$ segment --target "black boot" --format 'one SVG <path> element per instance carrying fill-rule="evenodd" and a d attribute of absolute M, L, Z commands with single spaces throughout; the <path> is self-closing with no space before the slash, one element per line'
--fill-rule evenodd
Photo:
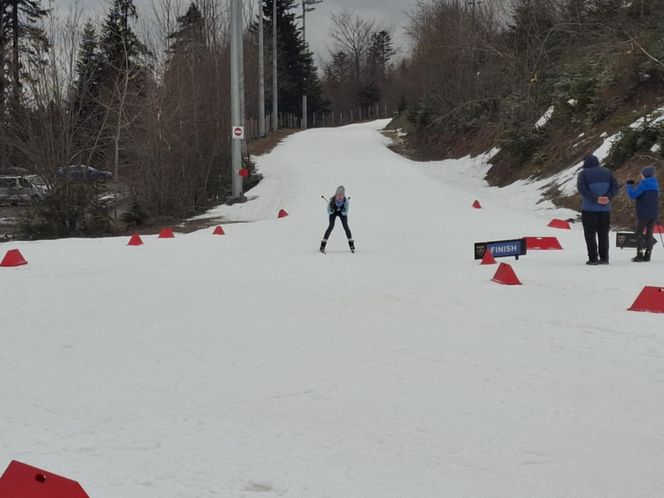
<path fill-rule="evenodd" d="M 321 242 L 320 248 L 320 252 L 325 253 L 325 251 L 327 240 L 323 239 Z"/>
<path fill-rule="evenodd" d="M 348 241 L 349 247 L 352 253 L 356 252 L 355 251 L 355 247 L 353 239 L 349 239 Z"/>
<path fill-rule="evenodd" d="M 651 250 L 646 250 L 643 258 L 643 262 L 650 262 L 651 260 Z"/>
<path fill-rule="evenodd" d="M 636 256 L 635 257 L 631 259 L 631 261 L 636 262 L 643 262 L 644 260 L 644 256 L 642 252 L 640 251 L 638 251 Z"/>

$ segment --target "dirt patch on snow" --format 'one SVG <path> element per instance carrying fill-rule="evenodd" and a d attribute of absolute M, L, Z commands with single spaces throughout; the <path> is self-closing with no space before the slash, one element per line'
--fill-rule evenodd
<path fill-rule="evenodd" d="M 414 161 L 422 162 L 437 161 L 447 159 L 457 159 L 468 156 L 474 157 L 492 149 L 496 134 L 496 130 L 490 127 L 468 133 L 448 137 L 439 134 L 433 135 L 423 135 L 413 136 L 398 129 L 394 129 L 394 125 L 390 124 L 382 133 L 392 139 L 392 144 L 388 147 L 395 152 Z"/>

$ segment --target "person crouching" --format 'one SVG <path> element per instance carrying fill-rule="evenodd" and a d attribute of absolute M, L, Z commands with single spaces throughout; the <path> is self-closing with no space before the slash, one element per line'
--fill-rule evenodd
<path fill-rule="evenodd" d="M 321 242 L 320 249 L 321 252 L 325 252 L 325 248 L 329 237 L 335 225 L 336 217 L 340 218 L 346 235 L 351 252 L 354 253 L 355 249 L 354 243 L 347 219 L 349 207 L 349 200 L 345 195 L 345 189 L 343 186 L 339 186 L 336 190 L 335 195 L 330 198 L 328 203 L 327 210 L 329 217 L 329 225 Z"/>

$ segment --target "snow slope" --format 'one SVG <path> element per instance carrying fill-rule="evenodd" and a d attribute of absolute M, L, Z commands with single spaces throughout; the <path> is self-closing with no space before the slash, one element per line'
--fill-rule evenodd
<path fill-rule="evenodd" d="M 632 251 L 612 249 L 609 267 L 587 267 L 581 226 L 566 232 L 545 227 L 551 218 L 571 215 L 537 201 L 537 190 L 525 183 L 501 190 L 485 186 L 483 158 L 417 164 L 389 151 L 381 122 L 297 133 L 257 162 L 265 180 L 251 192 L 252 202 L 215 209 L 215 213 L 252 223 L 224 225 L 227 236 L 213 236 L 206 230 L 164 241 L 148 235 L 142 247 L 126 247 L 127 238 L 0 244 L 0 251 L 18 247 L 30 264 L 17 268 L 0 268 L 3 301 L 0 337 L 0 470 L 13 458 L 79 480 L 92 498 L 185 498 L 273 496 L 306 498 L 655 497 L 664 489 L 664 316 L 626 311 L 644 285 L 664 285 L 662 249 L 656 248 L 652 264 L 629 263 Z M 490 281 L 496 266 L 480 266 L 473 259 L 473 242 L 525 236 L 558 236 L 565 251 L 535 251 L 512 263 L 524 286 L 506 288 Z M 325 256 L 316 251 L 327 221 L 321 194 L 331 195 L 340 183 L 351 197 L 350 222 L 359 252 L 349 254 L 340 225 L 334 231 Z M 276 220 L 280 207 L 291 216 Z M 470 208 L 476 198 L 485 209 Z"/>

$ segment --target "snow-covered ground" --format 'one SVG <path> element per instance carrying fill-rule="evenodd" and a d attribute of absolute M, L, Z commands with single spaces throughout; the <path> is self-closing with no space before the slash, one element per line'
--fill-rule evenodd
<path fill-rule="evenodd" d="M 226 236 L 213 236 L 210 229 L 170 239 L 144 238 L 145 246 L 128 247 L 126 238 L 49 241 L 1 244 L 0 253 L 18 247 L 30 264 L 16 268 L 0 268 L 3 301 L 0 328 L 0 471 L 13 458 L 80 481 L 92 498 L 184 498 L 273 496 L 307 498 L 575 497 L 653 498 L 664 488 L 664 315 L 626 311 L 645 285 L 664 285 L 664 256 L 658 246 L 652 264 L 631 264 L 632 250 L 611 249 L 611 266 L 587 267 L 581 226 L 565 231 L 546 227 L 551 218 L 573 215 L 538 202 L 538 189 L 524 182 L 502 190 L 485 186 L 483 158 L 417 164 L 391 152 L 379 131 L 384 121 L 335 129 L 312 130 L 291 136 L 270 154 L 256 159 L 265 179 L 250 193 L 251 203 L 220 208 L 213 213 L 252 223 L 224 225 Z M 496 266 L 480 266 L 473 258 L 473 242 L 525 236 L 557 236 L 565 251 L 534 251 L 511 263 L 524 285 L 509 287 L 490 282 Z M 359 252 L 350 255 L 340 225 L 334 231 L 325 256 L 316 251 L 327 221 L 321 194 L 331 195 L 340 183 L 351 197 L 350 222 Z M 281 207 L 291 215 L 277 220 Z M 484 209 L 470 208 L 476 198 Z"/>

